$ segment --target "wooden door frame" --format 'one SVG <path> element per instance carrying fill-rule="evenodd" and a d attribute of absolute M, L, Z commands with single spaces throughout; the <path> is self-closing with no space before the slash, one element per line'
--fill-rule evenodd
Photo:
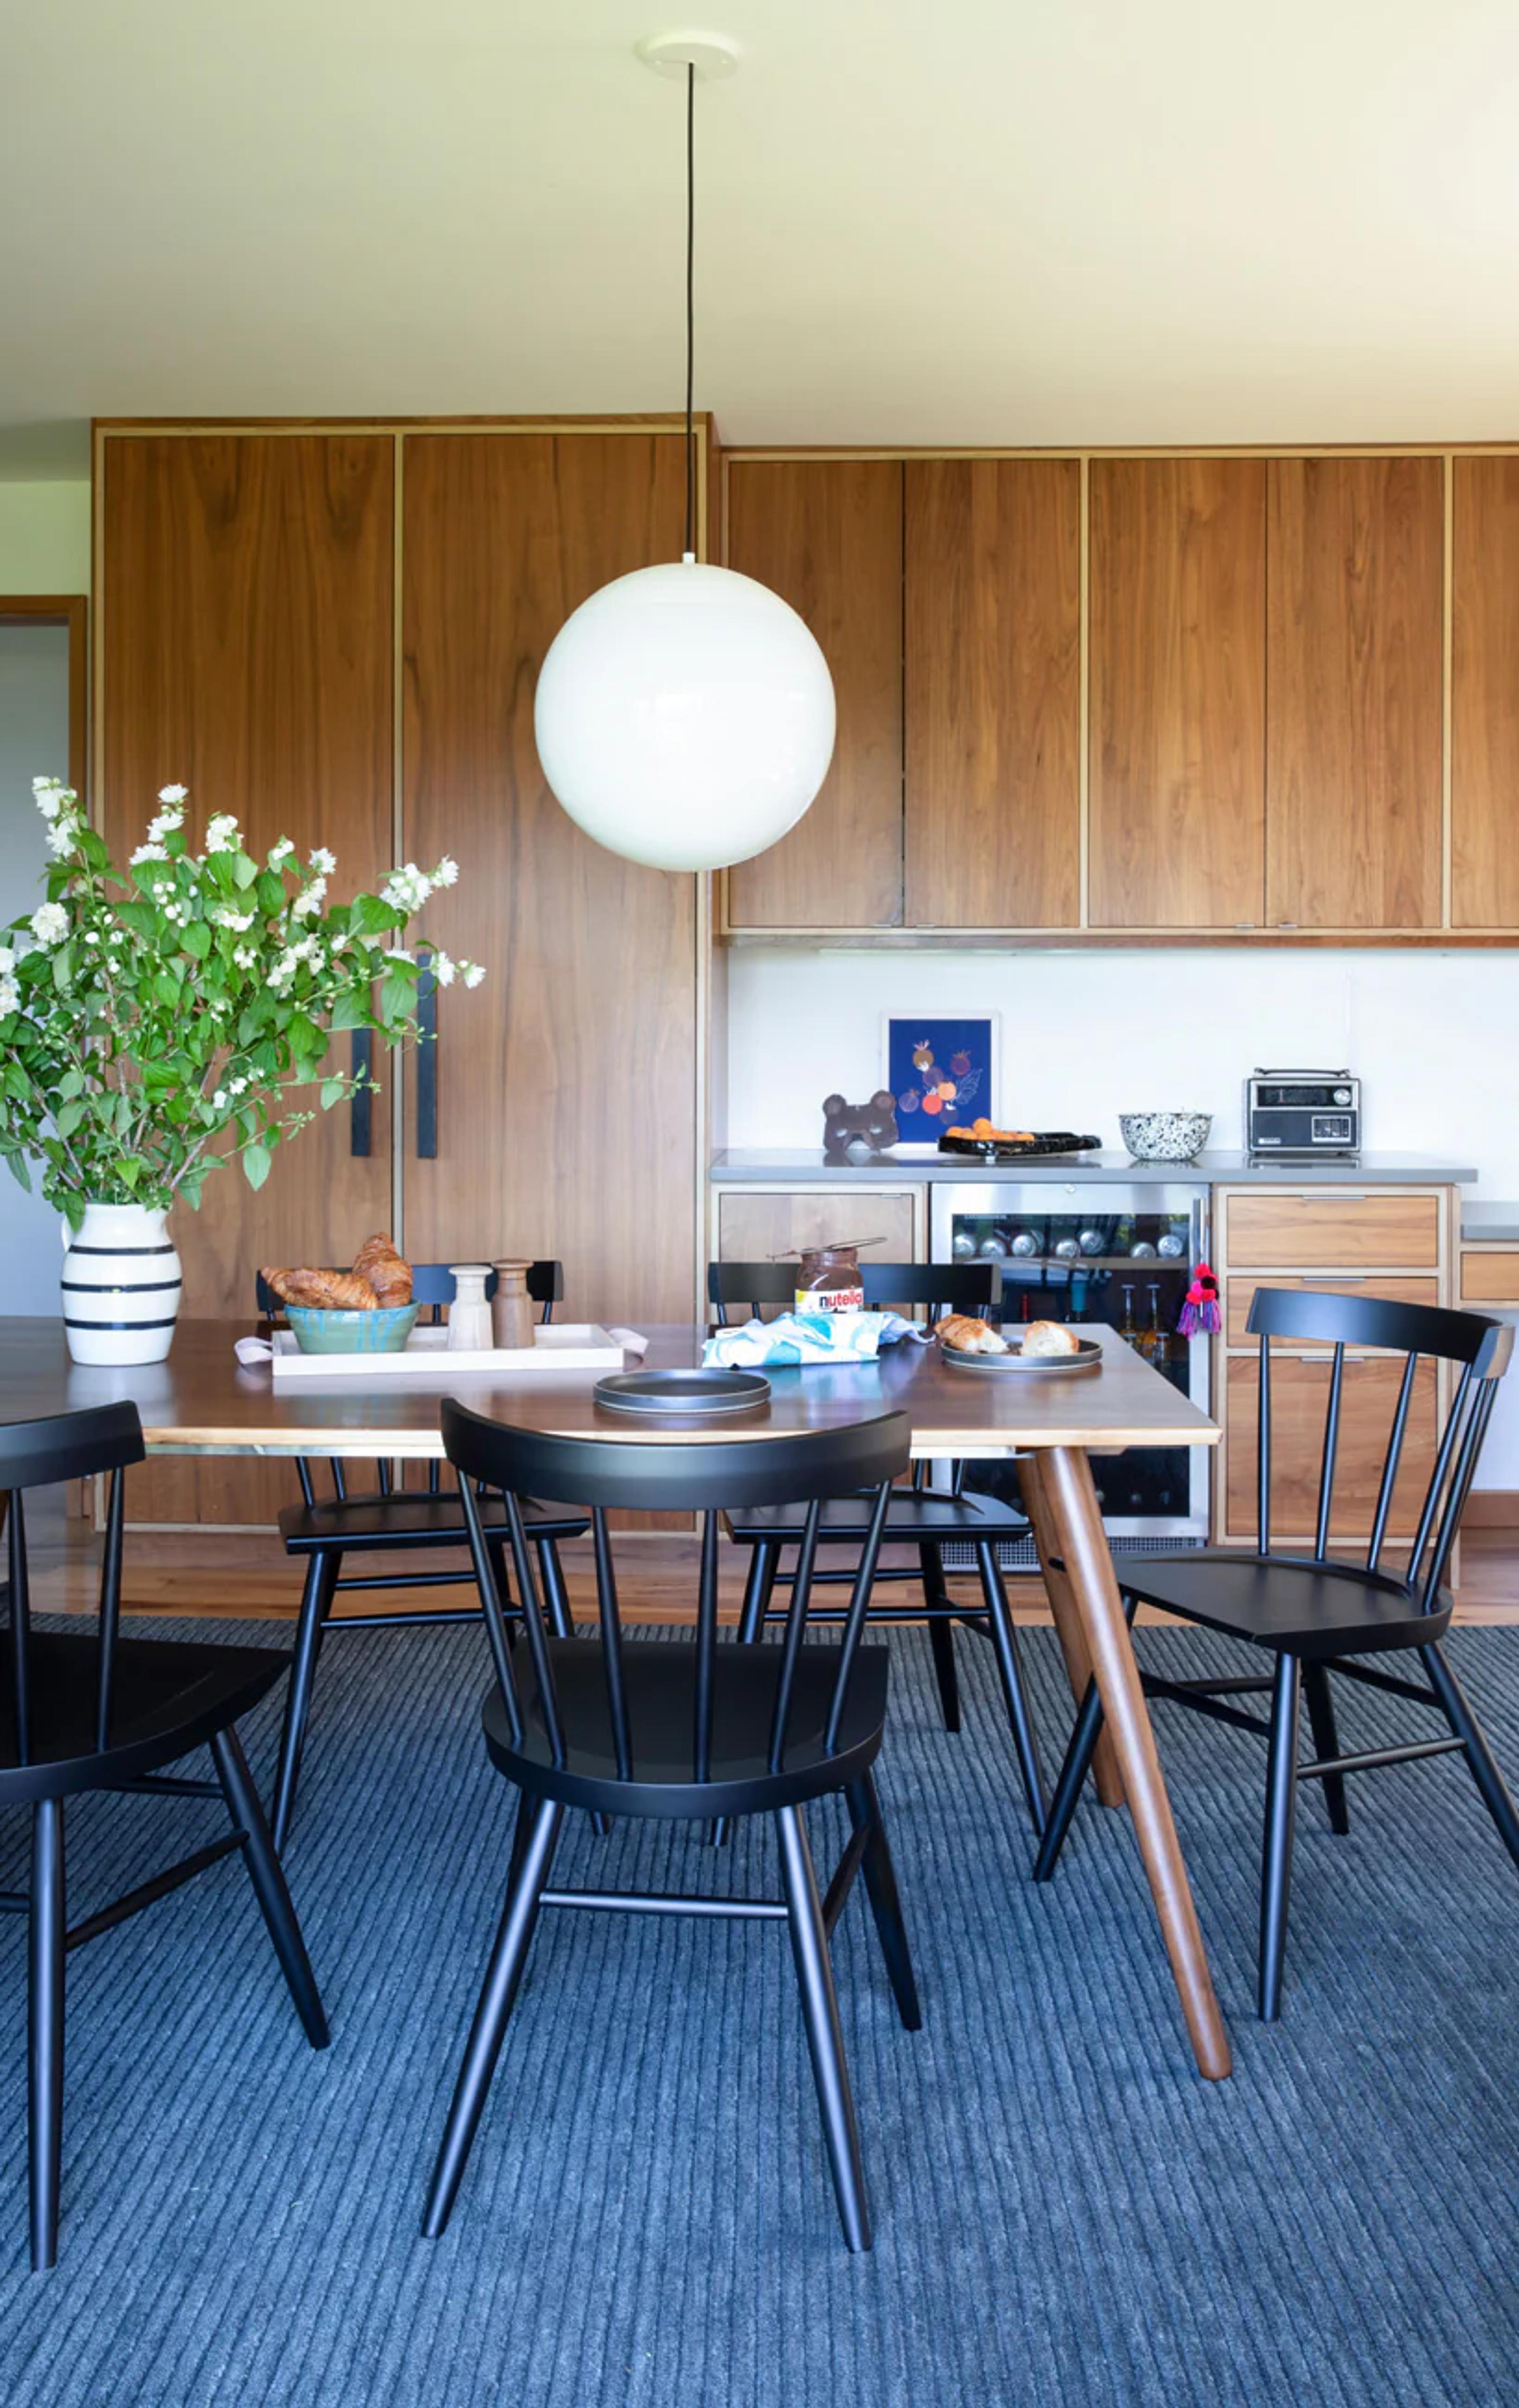
<path fill-rule="evenodd" d="M 67 772 L 69 784 L 87 805 L 89 699 L 88 598 L 81 595 L 0 595 L 0 625 L 62 625 L 67 629 L 68 694 L 68 751 Z"/>

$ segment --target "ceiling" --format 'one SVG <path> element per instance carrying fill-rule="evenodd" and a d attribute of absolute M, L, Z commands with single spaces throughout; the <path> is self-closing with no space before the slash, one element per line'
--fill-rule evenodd
<path fill-rule="evenodd" d="M 1519 11 L 1507 0 L 711 0 L 711 22 L 743 45 L 738 76 L 698 91 L 698 404 L 714 409 L 724 440 L 905 444 L 1479 439 L 1519 436 Z M 670 22 L 638 0 L 257 0 L 238 10 L 206 0 L 77 0 L 8 12 L 0 122 L 0 474 L 81 474 L 90 414 L 414 413 L 634 410 L 673 406 L 681 396 L 682 91 L 636 62 L 636 37 Z"/>

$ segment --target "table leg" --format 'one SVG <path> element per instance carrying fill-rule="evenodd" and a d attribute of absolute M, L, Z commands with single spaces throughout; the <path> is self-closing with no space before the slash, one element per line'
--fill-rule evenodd
<path fill-rule="evenodd" d="M 1093 1670 L 1080 1607 L 1054 1529 L 1052 1507 L 1044 1482 L 1041 1453 L 1029 1452 L 1015 1459 L 1025 1511 L 1032 1526 L 1046 1592 L 1073 1696 L 1080 1705 Z M 1102 1806 L 1112 1808 L 1124 1804 L 1124 1792 L 1111 1735 L 1105 1726 L 1096 1744 L 1093 1767 L 1096 1793 Z"/>
<path fill-rule="evenodd" d="M 1206 2079 L 1223 2079 L 1231 2070 L 1230 2045 L 1216 2000 L 1183 1859 L 1179 1844 L 1086 1455 L 1075 1447 L 1045 1451 L 1041 1468 L 1053 1544 L 1067 1565 L 1084 1628 L 1094 1670 L 1197 2065 Z"/>

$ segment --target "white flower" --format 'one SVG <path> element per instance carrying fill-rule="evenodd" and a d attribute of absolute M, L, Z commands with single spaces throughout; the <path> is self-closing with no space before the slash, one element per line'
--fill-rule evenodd
<path fill-rule="evenodd" d="M 228 1101 L 227 1092 L 223 1089 L 218 1088 L 214 1093 L 211 1100 L 213 1110 L 220 1111 L 225 1109 Z"/>
<path fill-rule="evenodd" d="M 293 982 L 300 957 L 294 948 L 287 948 L 280 953 L 267 976 L 265 982 L 269 990 L 277 994 L 282 994 Z"/>
<path fill-rule="evenodd" d="M 7 1016 L 19 1008 L 20 991 L 15 980 L 7 976 L 0 976 L 0 1018 Z"/>
<path fill-rule="evenodd" d="M 250 1082 L 246 1076 L 239 1076 L 229 1082 L 229 1093 L 234 1096 L 241 1096 L 247 1089 Z"/>
<path fill-rule="evenodd" d="M 454 886 L 458 877 L 458 865 L 451 857 L 444 856 L 432 875 L 431 883 L 435 889 Z"/>
<path fill-rule="evenodd" d="M 84 942 L 88 945 L 95 946 L 99 944 L 100 939 L 97 932 L 93 930 L 87 930 L 84 935 Z"/>
<path fill-rule="evenodd" d="M 129 866 L 136 866 L 146 861 L 165 860 L 169 857 L 165 847 L 156 841 L 145 843 L 135 851 L 129 857 Z"/>
<path fill-rule="evenodd" d="M 295 919 L 308 918 L 319 911 L 327 891 L 327 881 L 325 875 L 318 875 L 298 894 L 292 906 L 292 917 Z"/>
<path fill-rule="evenodd" d="M 410 951 L 403 947 L 396 945 L 389 948 L 387 952 L 387 957 L 409 963 L 414 960 L 414 956 Z"/>
<path fill-rule="evenodd" d="M 177 806 L 171 806 L 159 813 L 150 822 L 147 833 L 150 843 L 160 843 L 166 835 L 176 832 L 183 826 L 184 811 Z"/>
<path fill-rule="evenodd" d="M 292 839 L 284 836 L 270 850 L 267 855 L 267 867 L 272 870 L 279 870 L 295 852 L 295 847 Z"/>
<path fill-rule="evenodd" d="M 254 947 L 239 946 L 234 950 L 233 959 L 235 966 L 245 971 L 251 969 L 256 964 L 258 956 Z"/>
<path fill-rule="evenodd" d="M 39 945 L 47 947 L 61 941 L 68 932 L 68 915 L 63 905 L 56 902 L 48 902 L 38 908 L 32 915 L 29 924 Z"/>
<path fill-rule="evenodd" d="M 46 841 L 50 851 L 55 857 L 62 858 L 74 850 L 78 834 L 78 824 L 72 816 L 60 816 L 50 822 L 46 830 Z"/>
<path fill-rule="evenodd" d="M 317 847 L 309 856 L 309 866 L 312 870 L 323 876 L 330 876 L 337 867 L 336 855 L 326 847 Z"/>
<path fill-rule="evenodd" d="M 237 821 L 234 815 L 223 813 L 213 816 L 208 824 L 206 838 L 206 854 L 210 855 L 240 851 L 240 839 Z"/>
<path fill-rule="evenodd" d="M 231 905 L 223 905 L 213 911 L 211 915 L 214 924 L 240 933 L 252 926 L 257 915 L 253 910 L 239 914 Z"/>
<path fill-rule="evenodd" d="M 412 862 L 392 872 L 381 890 L 381 899 L 392 908 L 408 913 L 421 908 L 432 890 L 433 881 Z"/>
<path fill-rule="evenodd" d="M 72 806 L 78 797 L 56 778 L 37 778 L 33 781 L 34 796 L 39 810 L 50 822 L 57 818 L 66 806 Z"/>
<path fill-rule="evenodd" d="M 0 977 L 7 977 L 14 971 L 16 958 L 13 949 L 0 945 Z"/>
<path fill-rule="evenodd" d="M 107 941 L 108 945 L 115 946 L 122 944 L 124 940 L 124 933 L 119 928 L 113 928 L 108 935 Z"/>
<path fill-rule="evenodd" d="M 159 790 L 158 796 L 159 801 L 166 805 L 180 805 L 187 799 L 188 790 L 184 784 L 168 784 L 164 788 Z"/>
<path fill-rule="evenodd" d="M 473 962 L 461 964 L 463 982 L 467 989 L 477 988 L 485 976 L 484 967 Z"/>
<path fill-rule="evenodd" d="M 437 982 L 440 987 L 448 987 L 452 983 L 456 974 L 456 965 L 444 950 L 437 949 L 433 954 L 431 968 Z"/>

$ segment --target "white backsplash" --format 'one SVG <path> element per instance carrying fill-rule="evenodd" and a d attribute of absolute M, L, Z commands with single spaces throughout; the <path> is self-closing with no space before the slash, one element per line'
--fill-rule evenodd
<path fill-rule="evenodd" d="M 821 1146 L 823 1096 L 836 1090 L 862 1101 L 882 1079 L 884 1016 L 996 1013 L 1000 1024 L 995 1117 L 1010 1126 L 1087 1128 L 1116 1148 L 1120 1111 L 1201 1110 L 1213 1114 L 1212 1147 L 1240 1147 L 1242 1079 L 1254 1065 L 1348 1067 L 1361 1076 L 1367 1150 L 1417 1154 L 1478 1168 L 1477 1201 L 1519 1201 L 1519 1111 L 1515 1110 L 1519 951 L 1169 950 L 925 953 L 737 945 L 729 955 L 728 1143 L 739 1147 Z M 1519 1371 L 1489 1436 L 1480 1485 L 1519 1488 Z"/>

